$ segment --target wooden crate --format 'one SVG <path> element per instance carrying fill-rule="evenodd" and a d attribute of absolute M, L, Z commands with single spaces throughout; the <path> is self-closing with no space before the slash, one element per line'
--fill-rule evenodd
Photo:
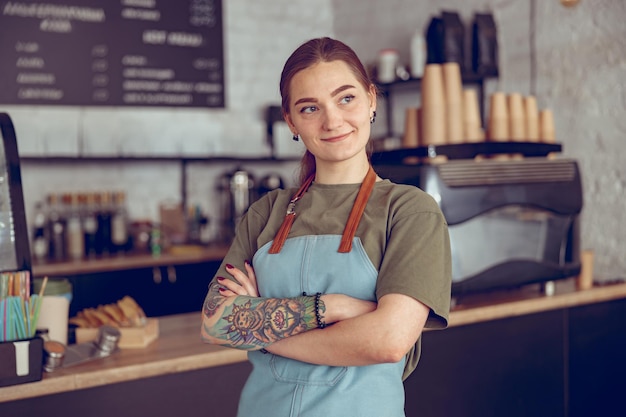
<path fill-rule="evenodd" d="M 159 334 L 159 326 L 158 319 L 154 318 L 148 318 L 144 327 L 135 327 L 119 328 L 121 335 L 120 340 L 118 344 L 119 348 L 144 348 L 158 338 Z M 99 328 L 76 328 L 76 343 L 82 343 L 96 340 L 99 332 Z"/>

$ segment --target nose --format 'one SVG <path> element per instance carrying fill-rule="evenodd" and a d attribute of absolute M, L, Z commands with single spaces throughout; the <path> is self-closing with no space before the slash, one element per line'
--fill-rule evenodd
<path fill-rule="evenodd" d="M 325 116 L 323 126 L 324 129 L 330 131 L 334 130 L 342 126 L 343 122 L 343 117 L 340 110 L 335 108 L 327 108 L 325 112 Z"/>

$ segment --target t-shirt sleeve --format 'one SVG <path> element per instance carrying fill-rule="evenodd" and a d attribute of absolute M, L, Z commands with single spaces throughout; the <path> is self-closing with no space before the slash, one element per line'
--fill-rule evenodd
<path fill-rule="evenodd" d="M 230 278 L 231 276 L 226 270 L 225 265 L 230 264 L 242 270 L 245 270 L 244 263 L 246 260 L 251 261 L 257 249 L 257 238 L 266 223 L 269 210 L 271 203 L 266 196 L 252 204 L 248 210 L 243 216 L 236 228 L 236 232 L 228 251 L 214 277 L 226 277 Z"/>
<path fill-rule="evenodd" d="M 410 197 L 399 203 L 393 212 L 388 234 L 387 243 L 380 267 L 376 293 L 378 299 L 387 294 L 398 293 L 410 296 L 431 308 L 426 324 L 428 328 L 443 328 L 447 326 L 450 307 L 451 289 L 451 254 L 448 227 L 442 212 L 432 197 L 417 188 Z"/>

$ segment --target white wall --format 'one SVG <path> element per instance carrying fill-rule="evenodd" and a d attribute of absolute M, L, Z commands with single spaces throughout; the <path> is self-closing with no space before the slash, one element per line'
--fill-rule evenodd
<path fill-rule="evenodd" d="M 509 93 L 537 94 L 539 108 L 552 108 L 554 113 L 557 140 L 563 144 L 563 156 L 577 159 L 583 176 L 584 204 L 582 219 L 582 244 L 584 249 L 593 249 L 595 253 L 595 273 L 598 279 L 626 278 L 626 200 L 624 196 L 626 187 L 625 141 L 626 127 L 626 85 L 624 76 L 626 72 L 626 3 L 622 0 L 581 0 L 576 7 L 566 8 L 557 0 L 442 0 L 438 1 L 390 0 L 383 2 L 374 0 L 352 1 L 335 0 L 333 5 L 336 36 L 350 44 L 365 61 L 374 62 L 379 49 L 389 47 L 398 48 L 408 64 L 409 39 L 415 29 L 425 30 L 432 15 L 445 10 L 457 10 L 469 28 L 474 11 L 494 13 L 498 27 L 500 59 L 500 78 L 488 86 L 488 91 L 500 90 Z M 403 115 L 399 111 L 393 124 L 401 128 Z M 532 68 L 532 52 L 537 66 Z M 535 29 L 533 43 L 531 33 L 533 25 Z"/>
<path fill-rule="evenodd" d="M 621 152 L 626 151 L 623 137 L 626 130 L 626 89 L 623 75 L 626 68 L 626 3 L 622 0 L 581 0 L 577 8 L 565 8 L 556 0 L 336 0 L 332 1 L 274 0 L 255 1 L 224 0 L 227 106 L 224 110 L 170 110 L 59 108 L 0 108 L 14 115 L 21 151 L 25 154 L 50 150 L 72 154 L 89 131 L 89 146 L 81 145 L 85 152 L 103 152 L 100 143 L 115 141 L 123 153 L 148 147 L 154 152 L 199 155 L 229 154 L 248 155 L 268 154 L 262 112 L 267 104 L 279 103 L 278 81 L 281 68 L 288 54 L 307 38 L 325 35 L 335 36 L 352 46 L 365 62 L 372 63 L 379 49 L 390 46 L 399 49 L 404 60 L 408 60 L 409 38 L 416 29 L 424 30 L 431 16 L 445 9 L 458 10 L 469 25 L 473 11 L 492 11 L 498 23 L 500 47 L 500 78 L 489 84 L 488 90 L 537 94 L 540 107 L 554 109 L 557 139 L 564 144 L 564 156 L 578 159 L 584 177 L 583 248 L 595 250 L 595 273 L 601 280 L 625 276 L 626 213 L 623 194 L 626 187 L 626 169 Z M 156 218 L 157 206 L 160 201 L 180 195 L 180 178 L 176 163 L 47 164 L 38 162 L 22 164 L 26 205 L 29 209 L 49 191 L 122 188 L 127 190 L 132 215 Z M 227 164 L 212 164 L 208 166 L 194 165 L 190 171 L 189 200 L 214 213 L 217 206 L 214 184 L 216 177 L 234 166 Z M 245 167 L 260 175 L 275 168 L 291 180 L 295 165 L 276 166 L 260 165 Z M 154 122 L 168 124 L 162 129 L 145 130 Z M 402 112 L 397 112 L 395 124 L 402 126 Z M 535 69 L 531 67 L 533 53 L 536 59 Z M 533 44 L 530 28 L 535 25 Z M 377 128 L 385 124 L 383 114 Z"/>

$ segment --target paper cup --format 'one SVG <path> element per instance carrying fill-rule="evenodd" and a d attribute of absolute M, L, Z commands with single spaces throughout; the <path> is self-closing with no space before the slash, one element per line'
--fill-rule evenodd
<path fill-rule="evenodd" d="M 463 143 L 463 90 L 459 65 L 455 62 L 449 62 L 442 65 L 445 98 L 446 110 L 446 121 L 447 143 Z"/>
<path fill-rule="evenodd" d="M 482 130 L 482 124 L 479 109 L 479 107 L 476 90 L 472 89 L 463 89 L 463 136 L 465 142 L 479 142 L 484 140 L 484 134 Z"/>
<path fill-rule="evenodd" d="M 526 122 L 522 95 L 517 93 L 512 93 L 507 97 L 509 117 L 509 139 L 513 141 L 524 141 L 526 138 Z"/>
<path fill-rule="evenodd" d="M 531 142 L 535 142 L 539 141 L 539 118 L 537 105 L 535 96 L 525 96 L 524 99 L 524 109 L 526 120 L 526 139 Z"/>
<path fill-rule="evenodd" d="M 548 109 L 543 109 L 539 114 L 539 137 L 542 142 L 551 143 L 555 143 L 555 133 L 554 120 L 552 111 Z"/>
<path fill-rule="evenodd" d="M 419 146 L 419 108 L 407 108 L 405 111 L 405 126 L 404 135 L 402 139 L 402 146 L 405 148 L 415 148 Z"/>
<path fill-rule="evenodd" d="M 505 93 L 497 92 L 490 95 L 490 106 L 488 128 L 488 137 L 490 141 L 508 141 L 510 137 L 507 102 Z"/>
<path fill-rule="evenodd" d="M 422 117 L 421 121 L 422 131 L 421 138 L 424 145 L 437 145 L 446 143 L 446 116 L 445 95 L 443 81 L 443 75 L 441 65 L 437 64 L 429 64 L 425 67 L 421 90 L 422 94 Z"/>

